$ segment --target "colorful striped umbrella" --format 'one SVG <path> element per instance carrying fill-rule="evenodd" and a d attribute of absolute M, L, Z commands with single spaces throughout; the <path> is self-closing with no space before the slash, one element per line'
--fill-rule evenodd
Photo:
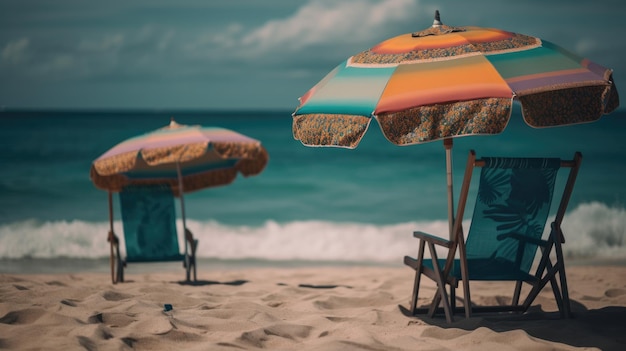
<path fill-rule="evenodd" d="M 546 127 L 594 121 L 618 108 L 619 100 L 611 70 L 574 54 L 547 41 L 538 38 L 497 29 L 474 27 L 453 27 L 441 24 L 437 10 L 433 26 L 420 32 L 399 35 L 351 57 L 334 69 L 316 85 L 300 98 L 300 103 L 293 115 L 293 136 L 305 145 L 356 148 L 372 119 L 376 119 L 385 137 L 396 145 L 409 145 L 443 139 L 448 160 L 449 216 L 452 222 L 451 159 L 452 138 L 457 136 L 495 134 L 501 133 L 510 119 L 514 99 L 520 102 L 525 122 L 534 127 Z"/>
<path fill-rule="evenodd" d="M 109 216 L 110 224 L 109 241 L 111 245 L 111 272 L 114 283 L 114 247 L 118 241 L 113 231 L 113 215 L 112 192 L 120 192 L 126 185 L 147 184 L 169 184 L 175 195 L 180 197 L 182 218 L 185 237 L 185 259 L 188 259 L 188 247 L 193 241 L 192 235 L 186 227 L 184 193 L 206 188 L 229 184 L 233 181 L 239 173 L 245 176 L 257 175 L 263 171 L 269 159 L 267 151 L 259 141 L 225 128 L 180 125 L 172 119 L 170 125 L 146 134 L 125 140 L 112 148 L 96 159 L 91 166 L 90 177 L 95 186 L 109 192 Z"/>

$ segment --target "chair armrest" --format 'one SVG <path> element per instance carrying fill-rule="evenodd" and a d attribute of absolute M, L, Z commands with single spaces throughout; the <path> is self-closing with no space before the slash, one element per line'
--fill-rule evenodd
<path fill-rule="evenodd" d="M 192 232 L 189 229 L 185 228 L 185 238 L 189 244 L 191 248 L 192 252 L 192 255 L 195 254 L 196 249 L 198 244 L 198 239 L 195 239 Z"/>
<path fill-rule="evenodd" d="M 452 241 L 445 239 L 426 233 L 419 231 L 415 231 L 413 235 L 416 238 L 435 244 L 448 248 L 452 247 L 453 244 Z"/>
<path fill-rule="evenodd" d="M 119 240 L 117 236 L 113 231 L 109 231 L 108 234 L 107 241 L 112 243 L 114 245 L 119 245 Z"/>
<path fill-rule="evenodd" d="M 192 233 L 189 229 L 185 228 L 184 230 L 185 234 L 185 239 L 191 244 L 193 244 L 194 240 L 194 237 Z"/>
<path fill-rule="evenodd" d="M 548 242 L 544 240 L 532 238 L 529 237 L 521 234 L 513 233 L 508 233 L 506 234 L 501 234 L 497 236 L 497 240 L 503 240 L 509 238 L 517 239 L 519 241 L 524 241 L 522 242 L 534 244 L 542 247 L 546 247 L 548 244 Z"/>
<path fill-rule="evenodd" d="M 404 256 L 404 264 L 416 270 L 420 269 L 420 265 L 418 264 L 418 260 L 412 257 L 408 256 Z"/>

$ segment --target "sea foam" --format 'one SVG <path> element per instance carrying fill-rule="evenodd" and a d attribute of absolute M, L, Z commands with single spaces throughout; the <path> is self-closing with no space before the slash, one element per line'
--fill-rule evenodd
<path fill-rule="evenodd" d="M 417 242 L 412 236 L 413 230 L 420 230 L 447 238 L 448 224 L 445 220 L 401 223 L 390 225 L 378 225 L 362 223 L 341 223 L 325 221 L 295 221 L 283 223 L 269 220 L 259 226 L 227 225 L 212 221 L 187 220 L 187 226 L 199 240 L 198 257 L 203 258 L 226 259 L 296 260 L 311 261 L 401 262 L 404 255 L 416 255 Z M 0 225 L 0 259 L 43 258 L 81 258 L 94 259 L 109 257 L 109 246 L 106 239 L 109 228 L 108 222 L 64 221 L 43 222 L 30 220 Z M 580 205 L 567 214 L 562 226 L 565 237 L 564 252 L 567 257 L 591 259 L 626 259 L 626 210 L 621 207 L 612 207 L 596 202 Z M 122 224 L 116 221 L 114 225 L 115 232 L 122 238 Z M 121 239 L 121 250 L 125 252 L 124 243 Z M 182 221 L 178 220 L 178 228 L 182 228 Z M 465 222 L 464 227 L 468 228 L 469 222 Z"/>

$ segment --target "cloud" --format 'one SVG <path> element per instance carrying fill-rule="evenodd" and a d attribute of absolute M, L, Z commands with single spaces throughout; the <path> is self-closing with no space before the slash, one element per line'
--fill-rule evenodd
<path fill-rule="evenodd" d="M 30 38 L 9 42 L 2 51 L 0 68 L 12 75 L 19 74 L 23 77 L 51 80 L 83 80 L 90 79 L 144 77 L 170 71 L 168 68 L 176 65 L 180 60 L 175 57 L 175 53 L 181 50 L 173 44 L 175 34 L 173 30 L 145 26 L 140 28 L 116 29 L 86 34 L 78 34 L 71 37 L 56 37 L 51 39 L 35 35 Z"/>
<path fill-rule="evenodd" d="M 598 49 L 600 45 L 597 41 L 592 38 L 582 38 L 576 43 L 575 48 L 574 48 L 576 52 L 581 54 L 582 55 L 586 55 Z"/>
<path fill-rule="evenodd" d="M 218 74 L 228 74 L 229 68 L 253 71 L 255 75 L 269 74 L 300 78 L 309 75 L 318 76 L 351 55 L 368 48 L 389 36 L 409 32 L 412 28 L 420 9 L 418 0 L 350 0 L 338 2 L 331 0 L 309 0 L 291 13 L 279 18 L 272 18 L 253 27 L 241 22 L 232 22 L 222 26 L 222 30 L 206 29 L 207 32 L 190 39 L 183 47 L 185 58 L 191 62 L 200 61 L 223 67 Z M 429 17 L 435 12 L 428 9 Z"/>
<path fill-rule="evenodd" d="M 102 37 L 95 40 L 84 40 L 80 42 L 77 48 L 78 51 L 87 52 L 98 53 L 115 51 L 119 51 L 123 47 L 125 39 L 123 34 L 119 33 L 114 34 L 108 34 Z"/>
<path fill-rule="evenodd" d="M 296 50 L 320 44 L 354 42 L 362 42 L 372 37 L 372 32 L 381 30 L 387 24 L 399 21 L 405 21 L 412 17 L 416 10 L 416 2 L 412 0 L 391 0 L 380 2 L 374 2 L 365 0 L 341 1 L 311 1 L 299 9 L 293 16 L 283 19 L 269 21 L 259 28 L 253 30 L 241 40 L 242 46 L 255 47 L 261 51 L 272 51 L 280 48 L 290 50 Z"/>
<path fill-rule="evenodd" d="M 73 56 L 69 55 L 56 55 L 48 61 L 43 62 L 35 68 L 37 72 L 43 75 L 51 74 L 55 74 L 57 72 L 74 71 L 78 68 L 78 64 Z"/>
<path fill-rule="evenodd" d="M 152 18 L 134 22 L 121 22 L 116 26 L 105 26 L 92 30 L 77 29 L 70 32 L 56 31 L 53 37 L 44 32 L 34 33 L 29 37 L 11 41 L 1 50 L 5 69 L 7 63 L 24 64 L 20 69 L 23 75 L 32 77 L 36 75 L 46 79 L 103 79 L 140 77 L 147 79 L 177 78 L 182 79 L 239 74 L 242 70 L 262 74 L 273 69 L 283 75 L 302 77 L 313 69 L 329 69 L 349 55 L 365 49 L 392 34 L 397 34 L 397 26 L 407 27 L 407 23 L 414 21 L 418 10 L 418 0 L 349 0 L 338 2 L 331 0 L 311 0 L 278 18 L 269 11 L 266 21 L 250 21 L 244 17 L 226 18 L 218 23 L 195 22 L 186 26 L 156 21 Z"/>
<path fill-rule="evenodd" d="M 15 64 L 23 62 L 28 56 L 27 52 L 30 42 L 28 38 L 22 38 L 8 43 L 3 49 L 0 56 L 2 60 L 10 63 Z"/>
<path fill-rule="evenodd" d="M 217 1 L 190 0 L 181 2 L 138 0 L 133 2 L 108 5 L 81 5 L 70 1 L 51 10 L 45 7 L 31 7 L 16 1 L 11 17 L 2 17 L 4 5 L 0 5 L 0 18 L 8 30 L 0 31 L 0 88 L 28 84 L 55 90 L 62 85 L 88 84 L 120 87 L 120 93 L 128 86 L 150 89 L 156 86 L 180 86 L 190 90 L 192 86 L 214 89 L 216 98 L 222 95 L 225 84 L 232 84 L 232 92 L 239 96 L 244 88 L 255 94 L 259 91 L 274 91 L 271 98 L 278 100 L 279 90 L 288 96 L 295 91 L 303 92 L 346 58 L 393 36 L 423 29 L 431 24 L 435 8 L 441 10 L 443 23 L 454 25 L 475 25 L 490 26 L 539 36 L 614 69 L 616 78 L 624 71 L 621 58 L 626 50 L 626 45 L 606 34 L 606 24 L 598 23 L 596 19 L 619 26 L 612 31 L 617 34 L 624 26 L 621 16 L 626 5 L 610 10 L 577 2 L 541 3 L 541 12 L 531 3 L 511 3 L 494 0 L 484 0 L 479 3 L 461 2 L 443 2 L 436 0 L 263 0 Z"/>

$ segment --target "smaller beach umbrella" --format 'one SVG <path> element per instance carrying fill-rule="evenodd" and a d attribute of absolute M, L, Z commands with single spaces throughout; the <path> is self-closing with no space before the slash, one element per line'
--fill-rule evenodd
<path fill-rule="evenodd" d="M 201 189 L 230 184 L 240 174 L 247 176 L 257 175 L 263 171 L 269 159 L 267 151 L 259 141 L 231 130 L 217 127 L 190 126 L 177 124 L 173 118 L 169 125 L 151 132 L 122 141 L 93 161 L 90 171 L 90 178 L 96 187 L 109 192 L 109 216 L 112 236 L 113 228 L 112 193 L 121 191 L 126 185 L 145 184 L 169 184 L 176 196 L 180 197 L 183 226 L 186 233 L 185 210 L 183 194 Z M 185 245 L 185 255 L 187 252 L 187 245 Z M 109 238 L 112 243 L 114 238 Z"/>
<path fill-rule="evenodd" d="M 300 98 L 300 103 L 293 115 L 293 136 L 307 146 L 323 146 L 356 148 L 373 119 L 377 120 L 383 134 L 392 143 L 401 146 L 418 144 L 443 139 L 446 152 L 449 227 L 452 232 L 453 210 L 451 159 L 452 139 L 459 136 L 500 134 L 508 124 L 515 99 L 520 103 L 524 120 L 528 125 L 538 128 L 593 122 L 616 109 L 620 103 L 611 70 L 540 38 L 498 29 L 473 26 L 455 27 L 442 24 L 437 10 L 433 26 L 419 32 L 402 34 L 384 41 L 347 59 L 338 66 Z"/>
<path fill-rule="evenodd" d="M 95 160 L 92 164 L 90 175 L 92 181 L 97 188 L 118 193 L 125 185 L 138 184 L 169 184 L 177 197 L 183 193 L 231 183 L 239 173 L 245 176 L 260 174 L 268 162 L 268 155 L 261 142 L 231 130 L 217 127 L 190 126 L 178 124 L 172 119 L 171 123 L 167 126 L 145 134 L 128 139 L 116 145 Z"/>

